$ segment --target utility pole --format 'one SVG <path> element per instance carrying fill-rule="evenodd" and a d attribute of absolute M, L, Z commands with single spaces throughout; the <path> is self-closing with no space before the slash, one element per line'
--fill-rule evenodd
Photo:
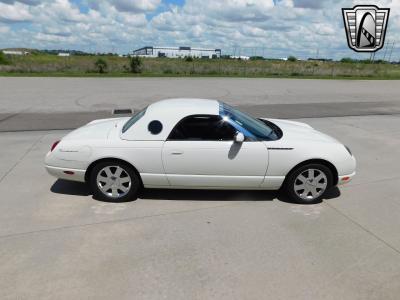
<path fill-rule="evenodd" d="M 376 52 L 373 52 L 372 61 L 373 64 L 375 60 L 375 58 Z"/>
<path fill-rule="evenodd" d="M 391 59 L 392 55 L 395 45 L 395 40 L 392 45 L 392 46 L 389 57 L 389 62 L 391 62 Z"/>
<path fill-rule="evenodd" d="M 388 50 L 388 46 L 386 46 L 385 49 L 383 60 L 384 61 L 385 61 L 387 52 Z M 386 45 L 389 45 L 389 41 L 388 44 Z"/>

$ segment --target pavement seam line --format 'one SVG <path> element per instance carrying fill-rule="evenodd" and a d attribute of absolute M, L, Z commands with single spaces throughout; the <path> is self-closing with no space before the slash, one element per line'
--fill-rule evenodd
<path fill-rule="evenodd" d="M 20 114 L 21 113 L 16 113 L 12 114 L 8 116 L 4 117 L 6 118 L 0 119 L 0 123 L 3 122 L 7 121 L 7 120 L 11 119 L 16 116 Z"/>
<path fill-rule="evenodd" d="M 30 110 L 31 107 L 27 107 L 29 108 L 26 108 L 18 112 L 12 113 L 8 116 L 4 117 L 6 118 L 0 119 L 0 123 L 7 121 L 13 118 Z M 5 113 L 8 114 L 10 113 Z"/>
<path fill-rule="evenodd" d="M 386 241 L 382 238 L 377 235 L 373 232 L 362 225 L 348 216 L 348 215 L 344 213 L 340 210 L 329 203 L 327 202 L 325 202 L 327 206 L 331 208 L 347 219 L 349 221 L 357 226 L 367 233 L 372 236 L 377 240 L 396 252 L 396 253 L 400 255 L 400 250 L 395 247 Z"/>
<path fill-rule="evenodd" d="M 15 130 L 0 130 L 0 133 L 11 133 L 28 132 L 40 132 L 57 131 L 71 131 L 76 129 L 78 128 L 62 128 L 58 129 L 56 128 L 52 128 L 50 129 L 39 129 Z"/>
<path fill-rule="evenodd" d="M 164 213 L 128 218 L 113 220 L 109 220 L 100 222 L 88 223 L 76 225 L 64 226 L 46 229 L 24 232 L 17 233 L 0 236 L 0 240 L 18 237 L 31 234 L 42 233 L 64 230 L 72 229 L 81 228 L 106 224 L 112 224 L 123 223 L 132 221 L 145 219 L 155 217 L 161 217 L 170 215 L 174 215 L 206 210 L 218 208 L 221 208 L 240 205 L 240 203 L 229 203 L 231 204 L 219 205 L 210 207 L 206 207 L 194 209 L 185 210 L 172 212 L 168 213 Z"/>
<path fill-rule="evenodd" d="M 7 171 L 6 172 L 0 179 L 0 183 L 13 171 L 15 167 L 19 165 L 23 160 L 33 149 L 46 135 L 47 137 L 47 133 L 43 135 L 42 135 L 34 142 L 18 160 L 15 164 L 11 166 L 11 168 Z"/>
<path fill-rule="evenodd" d="M 365 114 L 343 115 L 336 115 L 320 116 L 304 117 L 300 117 L 302 116 L 292 118 L 288 118 L 289 120 L 316 119 L 332 119 L 339 118 L 356 117 L 360 117 L 381 116 L 393 116 L 400 117 L 400 113 L 373 113 L 369 114 Z M 48 131 L 52 131 L 73 130 L 79 128 L 77 127 L 75 128 L 61 128 L 39 129 L 32 129 L 8 130 L 0 129 L 0 133 L 6 133 L 25 132 Z M 347 125 L 349 124 L 343 123 L 338 123 L 343 125 Z"/>

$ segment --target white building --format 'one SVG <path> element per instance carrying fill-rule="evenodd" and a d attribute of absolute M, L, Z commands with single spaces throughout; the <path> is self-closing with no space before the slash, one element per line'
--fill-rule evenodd
<path fill-rule="evenodd" d="M 28 51 L 16 50 L 2 50 L 2 52 L 6 55 L 20 55 L 20 56 L 24 55 L 28 55 L 29 53 Z"/>
<path fill-rule="evenodd" d="M 201 58 L 221 58 L 221 49 L 194 48 L 188 47 L 159 47 L 147 46 L 136 50 L 132 52 L 134 56 L 148 57 L 158 57 L 181 58 L 188 57 Z"/>
<path fill-rule="evenodd" d="M 58 53 L 58 56 L 63 57 L 69 57 L 70 55 L 70 53 Z"/>
<path fill-rule="evenodd" d="M 250 60 L 250 57 L 248 56 L 230 56 L 231 59 L 246 60 Z"/>

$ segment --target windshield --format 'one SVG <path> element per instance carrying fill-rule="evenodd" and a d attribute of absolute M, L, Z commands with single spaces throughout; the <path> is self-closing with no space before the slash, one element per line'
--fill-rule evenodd
<path fill-rule="evenodd" d="M 257 139 L 266 140 L 270 140 L 274 130 L 261 121 L 228 105 L 224 103 L 220 103 L 220 113 L 223 118 L 228 118 L 228 120 L 235 128 L 239 127 L 244 134 L 253 138 Z"/>
<path fill-rule="evenodd" d="M 147 108 L 146 108 L 141 111 L 140 111 L 132 116 L 124 125 L 122 129 L 122 133 L 124 133 L 130 128 L 139 120 L 144 116 Z"/>

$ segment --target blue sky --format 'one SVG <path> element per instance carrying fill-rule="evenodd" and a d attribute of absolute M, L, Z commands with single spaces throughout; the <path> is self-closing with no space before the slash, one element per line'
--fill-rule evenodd
<path fill-rule="evenodd" d="M 388 51 L 382 50 L 377 54 L 377 58 L 390 54 L 392 42 L 398 41 L 392 54 L 393 59 L 400 60 L 400 0 L 361 1 L 357 0 L 171 0 L 0 0 L 0 48 L 21 47 L 44 49 L 73 49 L 94 52 L 109 52 L 128 53 L 135 49 L 145 45 L 206 47 L 221 48 L 224 53 L 240 55 L 263 55 L 267 57 L 286 57 L 292 54 L 302 58 L 319 56 L 333 58 L 347 57 L 364 58 L 369 55 L 355 53 L 347 47 L 341 12 L 342 7 L 352 7 L 357 4 L 371 4 L 391 8 L 391 13 L 387 36 Z"/>

